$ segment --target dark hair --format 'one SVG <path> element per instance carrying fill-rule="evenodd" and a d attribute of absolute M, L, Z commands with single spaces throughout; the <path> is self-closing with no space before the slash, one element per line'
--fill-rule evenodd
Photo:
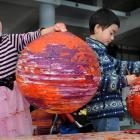
<path fill-rule="evenodd" d="M 120 27 L 120 23 L 119 19 L 116 14 L 111 11 L 111 10 L 104 8 L 102 8 L 96 11 L 96 12 L 92 14 L 89 20 L 89 29 L 91 34 L 94 34 L 94 29 L 96 24 L 98 24 L 103 27 L 104 30 L 106 28 L 113 24 L 115 24 L 119 27 Z"/>

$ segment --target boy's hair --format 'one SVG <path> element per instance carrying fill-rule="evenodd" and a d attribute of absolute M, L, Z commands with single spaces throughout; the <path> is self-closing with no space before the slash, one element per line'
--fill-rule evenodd
<path fill-rule="evenodd" d="M 111 10 L 104 8 L 102 8 L 96 11 L 96 12 L 92 14 L 89 20 L 89 29 L 91 34 L 94 34 L 94 29 L 97 24 L 100 24 L 98 25 L 102 26 L 103 29 L 105 29 L 110 26 L 110 25 L 115 24 L 119 27 L 120 27 L 120 23 L 119 18 L 115 15 L 116 14 L 111 11 Z"/>

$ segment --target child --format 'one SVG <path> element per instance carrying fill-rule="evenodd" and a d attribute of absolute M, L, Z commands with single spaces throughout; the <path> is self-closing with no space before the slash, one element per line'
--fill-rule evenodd
<path fill-rule="evenodd" d="M 106 46 L 114 40 L 115 35 L 117 32 L 120 26 L 120 22 L 118 17 L 110 10 L 103 8 L 102 8 L 97 11 L 93 13 L 89 20 L 89 23 L 90 37 L 87 37 L 86 40 L 89 45 L 96 53 L 99 63 L 101 70 L 101 75 L 102 75 L 99 88 L 98 89 L 95 97 L 87 104 L 86 109 L 87 107 L 88 117 L 89 119 L 93 125 L 95 131 L 115 131 L 120 130 L 119 119 L 119 117 L 123 115 L 125 111 L 124 106 L 122 100 L 121 89 L 126 86 L 134 84 L 136 80 L 136 76 L 134 74 L 140 72 L 140 61 L 134 62 L 121 61 L 114 58 L 110 56 L 106 53 Z M 133 75 L 128 75 L 127 70 L 132 74 Z"/>
<path fill-rule="evenodd" d="M 66 28 L 64 24 L 62 23 L 58 23 L 53 26 L 35 31 L 36 32 L 31 32 L 20 34 L 2 34 L 2 25 L 0 21 L 0 104 L 1 102 L 0 111 L 0 136 L 19 136 L 32 135 L 32 123 L 30 115 L 29 106 L 28 102 L 26 101 L 20 93 L 19 89 L 17 87 L 15 80 L 15 75 L 16 65 L 18 58 L 18 56 L 27 44 L 41 36 L 51 32 L 60 31 L 65 32 Z"/>

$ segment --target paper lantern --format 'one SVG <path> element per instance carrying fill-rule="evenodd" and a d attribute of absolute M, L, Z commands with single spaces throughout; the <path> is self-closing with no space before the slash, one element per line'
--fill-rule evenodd
<path fill-rule="evenodd" d="M 36 126 L 45 126 L 49 128 L 51 128 L 52 124 L 53 116 L 54 118 L 53 114 L 50 114 L 45 111 L 46 110 L 39 109 L 37 109 L 31 112 L 32 121 L 32 124 Z"/>
<path fill-rule="evenodd" d="M 126 102 L 128 111 L 133 118 L 137 123 L 140 123 L 140 77 L 138 77 L 137 80 L 136 84 L 133 86 L 131 88 L 130 92 L 131 92 L 126 98 Z"/>
<path fill-rule="evenodd" d="M 17 83 L 21 92 L 30 103 L 35 106 L 39 108 L 44 109 L 49 113 L 58 113 L 56 114 L 69 113 L 75 111 L 87 103 L 95 94 L 99 84 L 100 74 L 99 64 L 97 60 L 96 55 L 86 42 L 71 33 L 67 32 L 55 32 L 42 36 L 28 45 L 25 49 L 21 54 L 18 61 L 16 75 Z"/>
<path fill-rule="evenodd" d="M 31 112 L 32 122 L 33 126 L 35 126 L 33 132 L 34 135 L 42 135 L 46 134 L 44 135 L 50 134 L 50 132 L 53 122 L 54 114 L 47 113 L 44 109 L 35 109 L 35 110 Z"/>

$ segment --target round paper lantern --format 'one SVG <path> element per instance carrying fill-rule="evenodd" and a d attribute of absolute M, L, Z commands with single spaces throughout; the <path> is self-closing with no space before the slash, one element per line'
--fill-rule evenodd
<path fill-rule="evenodd" d="M 130 92 L 131 90 L 131 92 L 126 98 L 126 102 L 128 111 L 133 118 L 137 123 L 140 123 L 140 77 L 138 77 L 137 80 L 136 84 L 132 87 L 131 88 Z"/>
<path fill-rule="evenodd" d="M 30 103 L 35 106 L 39 108 L 44 109 L 49 113 L 58 113 L 56 114 L 69 113 L 75 111 L 87 103 L 95 94 L 99 84 L 100 74 L 99 64 L 97 60 L 96 55 L 93 51 L 88 45 L 87 43 L 78 37 L 68 32 L 55 32 L 42 36 L 28 45 L 21 54 L 18 61 L 16 75 L 17 83 L 21 92 Z"/>

